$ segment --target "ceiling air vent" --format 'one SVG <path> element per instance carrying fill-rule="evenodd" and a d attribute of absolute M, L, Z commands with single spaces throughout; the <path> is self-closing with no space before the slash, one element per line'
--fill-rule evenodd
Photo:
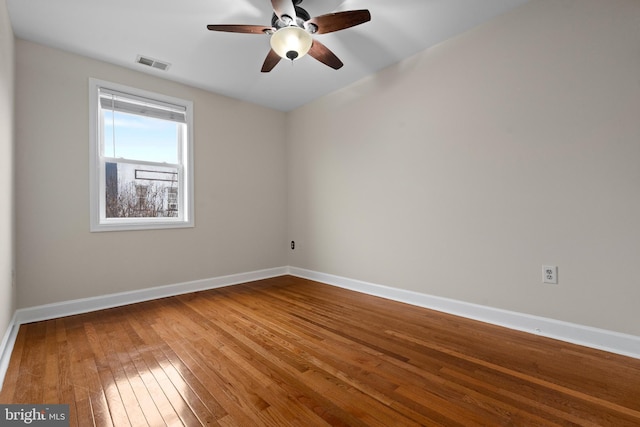
<path fill-rule="evenodd" d="M 149 57 L 141 56 L 143 55 L 138 55 L 136 61 L 137 63 L 155 68 L 160 70 L 165 71 L 169 68 L 171 64 L 164 62 Z"/>

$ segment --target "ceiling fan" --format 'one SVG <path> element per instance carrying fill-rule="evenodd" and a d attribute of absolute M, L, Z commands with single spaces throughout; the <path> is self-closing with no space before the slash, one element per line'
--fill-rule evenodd
<path fill-rule="evenodd" d="M 299 6 L 302 0 L 270 0 L 274 11 L 271 26 L 249 25 L 207 25 L 208 30 L 215 31 L 256 34 L 267 34 L 271 36 L 270 42 L 271 48 L 262 66 L 261 72 L 269 72 L 278 64 L 281 59 L 296 60 L 308 53 L 312 57 L 330 67 L 337 70 L 344 65 L 334 53 L 321 43 L 313 38 L 312 35 L 330 33 L 358 25 L 370 21 L 371 17 L 369 10 L 354 10 L 331 13 L 311 18 L 308 12 Z"/>

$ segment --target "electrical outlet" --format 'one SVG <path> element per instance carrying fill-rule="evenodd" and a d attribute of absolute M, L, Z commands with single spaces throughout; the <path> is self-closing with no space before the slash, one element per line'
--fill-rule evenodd
<path fill-rule="evenodd" d="M 556 266 L 543 265 L 542 268 L 543 283 L 556 284 L 558 283 L 558 267 Z"/>
<path fill-rule="evenodd" d="M 295 248 L 295 241 L 292 240 L 291 243 L 291 250 L 294 250 Z"/>

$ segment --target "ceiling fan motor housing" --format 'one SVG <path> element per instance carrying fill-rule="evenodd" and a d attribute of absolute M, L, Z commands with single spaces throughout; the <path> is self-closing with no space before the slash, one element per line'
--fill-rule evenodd
<path fill-rule="evenodd" d="M 282 18 L 278 17 L 275 13 L 273 13 L 271 23 L 274 28 L 279 29 L 287 26 L 296 25 L 301 28 L 305 28 L 305 22 L 311 19 L 310 15 L 306 10 L 299 6 L 294 6 L 296 15 L 295 25 L 292 18 L 287 15 L 283 15 Z"/>

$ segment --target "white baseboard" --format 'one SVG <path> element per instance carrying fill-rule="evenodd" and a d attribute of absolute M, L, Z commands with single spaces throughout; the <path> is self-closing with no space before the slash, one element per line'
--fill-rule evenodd
<path fill-rule="evenodd" d="M 268 269 L 176 284 L 50 304 L 16 310 L 0 344 L 0 391 L 2 386 L 20 325 L 26 323 L 51 319 L 121 306 L 129 304 L 254 281 L 288 274 L 367 294 L 414 305 L 517 330 L 544 336 L 572 343 L 640 359 L 640 337 L 581 325 L 444 298 L 313 271 L 294 267 L 278 267 Z"/>
<path fill-rule="evenodd" d="M 274 268 L 193 281 L 169 285 L 111 294 L 50 304 L 16 310 L 15 320 L 18 325 L 31 322 L 44 320 L 84 313 L 167 297 L 222 287 L 284 275 L 288 274 L 288 267 Z"/>
<path fill-rule="evenodd" d="M 20 309 L 16 311 L 0 345 L 0 391 L 7 370 L 19 327 L 22 324 L 84 313 L 146 301 L 194 292 L 234 285 L 288 274 L 288 267 L 273 268 L 182 283 L 100 296 L 73 300 Z"/>
<path fill-rule="evenodd" d="M 635 358 L 640 359 L 640 337 L 547 318 L 484 306 L 385 286 L 289 266 L 289 274 L 363 293 L 451 314 L 538 335 Z"/>
<path fill-rule="evenodd" d="M 3 381 L 8 368 L 12 352 L 17 335 L 19 327 L 15 322 L 15 313 L 9 324 L 2 340 L 0 343 L 0 392 L 2 389 Z"/>

